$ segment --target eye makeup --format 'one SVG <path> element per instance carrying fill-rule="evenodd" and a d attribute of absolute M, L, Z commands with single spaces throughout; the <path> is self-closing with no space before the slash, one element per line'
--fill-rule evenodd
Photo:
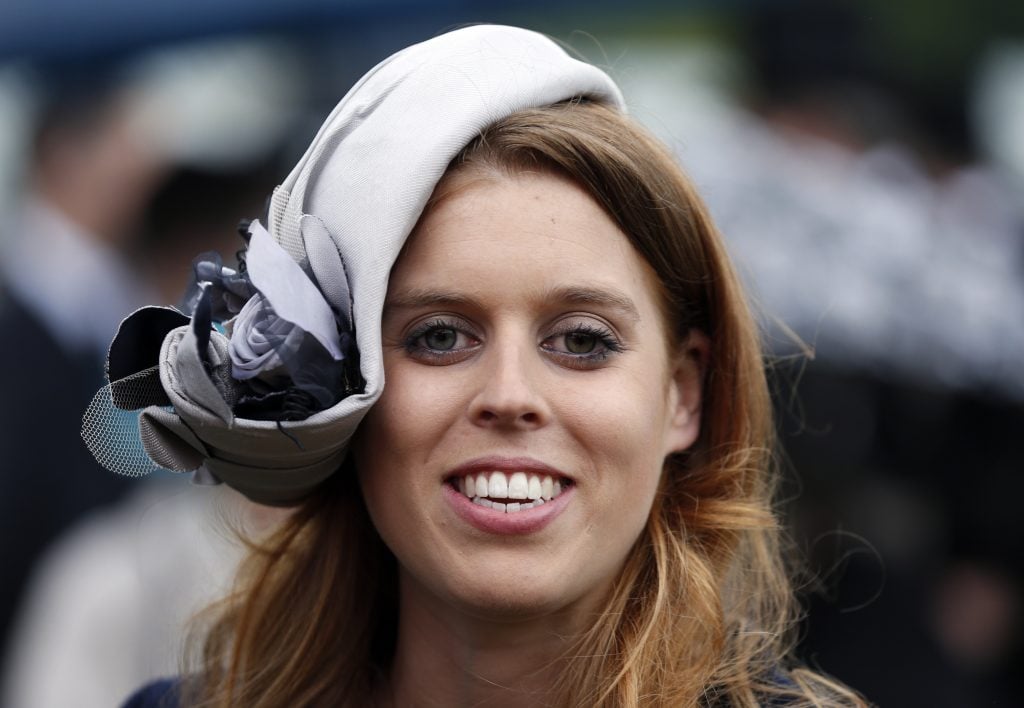
<path fill-rule="evenodd" d="M 590 317 L 573 316 L 564 318 L 547 327 L 542 333 L 538 348 L 545 356 L 564 367 L 581 370 L 597 368 L 612 357 L 628 349 L 612 327 Z M 421 320 L 401 339 L 401 346 L 410 358 L 428 365 L 441 366 L 457 363 L 470 357 L 484 345 L 483 337 L 477 333 L 477 328 L 460 316 L 446 314 L 435 314 Z"/>
<path fill-rule="evenodd" d="M 402 344 L 407 353 L 413 358 L 431 365 L 446 365 L 462 361 L 474 352 L 481 345 L 481 341 L 467 321 L 459 317 L 444 315 L 434 315 L 416 325 L 403 339 Z"/>
<path fill-rule="evenodd" d="M 595 368 L 616 354 L 626 351 L 626 347 L 610 327 L 588 319 L 570 318 L 556 323 L 553 333 L 547 336 L 541 343 L 541 349 L 554 358 L 562 365 L 577 369 Z"/>

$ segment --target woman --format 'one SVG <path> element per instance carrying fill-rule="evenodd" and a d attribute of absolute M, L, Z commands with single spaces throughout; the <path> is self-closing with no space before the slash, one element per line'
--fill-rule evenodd
<path fill-rule="evenodd" d="M 369 73 L 338 106 L 297 168 L 275 194 L 267 231 L 251 227 L 246 275 L 202 263 L 192 323 L 181 327 L 174 313 L 144 313 L 125 322 L 119 341 L 160 319 L 157 366 L 146 369 L 115 340 L 109 362 L 115 405 L 153 404 L 140 417 L 141 434 L 148 457 L 208 482 L 225 481 L 260 502 L 296 505 L 273 535 L 254 544 L 235 593 L 215 608 L 198 672 L 170 688 L 182 705 L 550 705 L 554 706 L 863 705 L 851 691 L 790 661 L 793 597 L 781 565 L 772 495 L 770 410 L 756 331 L 725 252 L 702 203 L 665 150 L 624 115 L 618 90 L 602 72 L 573 60 L 540 35 L 511 28 L 473 26 L 407 49 Z M 230 340 L 210 330 L 209 320 L 229 316 Z M 137 696 L 134 705 L 148 705 L 165 684 Z M 158 373 L 158 393 L 136 393 Z"/>

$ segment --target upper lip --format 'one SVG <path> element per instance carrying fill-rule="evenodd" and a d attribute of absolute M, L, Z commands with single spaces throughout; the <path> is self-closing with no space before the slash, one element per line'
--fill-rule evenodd
<path fill-rule="evenodd" d="M 483 472 L 500 471 L 508 473 L 513 472 L 524 472 L 561 478 L 571 479 L 571 477 L 558 469 L 532 458 L 526 457 L 492 456 L 478 457 L 461 464 L 447 473 L 446 479 L 458 478 L 471 474 Z"/>

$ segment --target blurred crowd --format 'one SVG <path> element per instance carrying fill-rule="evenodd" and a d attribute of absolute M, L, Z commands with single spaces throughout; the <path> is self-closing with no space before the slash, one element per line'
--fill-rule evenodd
<path fill-rule="evenodd" d="M 226 492 L 205 495 L 160 478 L 141 486 L 98 467 L 79 437 L 84 409 L 104 383 L 105 352 L 120 321 L 135 308 L 148 304 L 176 305 L 190 276 L 192 258 L 204 251 L 218 251 L 230 262 L 242 244 L 237 232 L 239 219 L 259 216 L 281 168 L 282 150 L 296 124 L 297 72 L 288 69 L 289 54 L 279 48 L 238 42 L 76 63 L 65 62 L 13 69 L 7 74 L 7 95 L 21 98 L 7 113 L 7 125 L 22 124 L 23 163 L 4 223 L 0 267 L 0 326 L 6 334 L 0 359 L 8 377 L 0 420 L 3 580 L 0 598 L 0 636 L 4 641 L 4 706 L 115 706 L 146 677 L 175 672 L 182 647 L 182 629 L 193 612 L 225 589 L 237 550 L 215 520 L 241 503 Z"/>
<path fill-rule="evenodd" d="M 1024 33 L 990 43 L 946 94 L 879 60 L 877 17 L 849 3 L 747 3 L 717 16 L 682 14 L 662 29 L 599 34 L 604 61 L 620 81 L 634 113 L 672 146 L 708 201 L 745 277 L 764 325 L 782 440 L 783 508 L 793 526 L 807 612 L 799 650 L 803 659 L 843 679 L 883 706 L 1012 705 L 1024 689 L 1018 670 L 1024 655 L 1024 541 L 1015 510 L 1024 482 L 1015 443 L 1024 427 L 1024 54 Z M 378 29 L 359 44 L 353 30 L 340 43 L 321 30 L 147 48 L 145 52 L 14 62 L 0 73 L 0 186 L 0 331 L 5 332 L 0 363 L 8 378 L 0 414 L 0 497 L 4 567 L 0 589 L 0 704 L 7 706 L 111 706 L 148 678 L 176 673 L 191 615 L 228 587 L 240 550 L 224 518 L 242 526 L 271 524 L 276 516 L 223 490 L 190 489 L 167 472 L 141 482 L 99 469 L 78 438 L 82 413 L 103 382 L 105 350 L 121 318 L 143 303 L 176 304 L 198 253 L 218 250 L 229 264 L 240 247 L 236 222 L 261 215 L 267 197 L 355 73 L 410 38 Z"/>
<path fill-rule="evenodd" d="M 870 16 L 838 3 L 784 3 L 749 14 L 737 44 L 655 42 L 632 55 L 634 84 L 623 87 L 640 115 L 673 146 L 703 192 L 743 272 L 768 339 L 787 484 L 784 504 L 808 564 L 807 617 L 801 644 L 802 657 L 849 682 L 881 705 L 930 706 L 1015 705 L 1024 688 L 1019 670 L 1024 654 L 1024 538 L 1016 505 L 1024 486 L 1016 443 L 1024 424 L 1024 124 L 1014 109 L 1024 97 L 1024 43 L 996 42 L 980 55 L 966 86 L 949 86 L 948 106 L 870 53 L 878 33 Z"/>

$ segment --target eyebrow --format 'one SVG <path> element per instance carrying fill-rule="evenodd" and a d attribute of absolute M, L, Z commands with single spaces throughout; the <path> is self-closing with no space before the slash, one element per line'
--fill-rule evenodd
<path fill-rule="evenodd" d="M 553 302 L 580 305 L 598 306 L 618 310 L 620 314 L 636 323 L 641 319 L 638 308 L 630 298 L 621 293 L 606 289 L 576 286 L 568 286 L 551 289 L 540 294 L 538 300 L 542 302 Z M 481 307 L 476 299 L 459 292 L 440 290 L 413 288 L 387 298 L 384 308 L 385 312 L 396 310 L 429 307 Z"/>
<path fill-rule="evenodd" d="M 410 309 L 424 307 L 451 306 L 477 306 L 478 304 L 476 300 L 462 294 L 448 291 L 413 288 L 396 295 L 387 297 L 384 307 L 385 312 L 400 309 Z"/>
<path fill-rule="evenodd" d="M 638 308 L 630 298 L 621 293 L 604 289 L 584 287 L 566 287 L 562 288 L 556 288 L 544 294 L 544 300 L 562 302 L 579 305 L 594 305 L 619 310 L 622 315 L 635 322 L 641 320 Z"/>

